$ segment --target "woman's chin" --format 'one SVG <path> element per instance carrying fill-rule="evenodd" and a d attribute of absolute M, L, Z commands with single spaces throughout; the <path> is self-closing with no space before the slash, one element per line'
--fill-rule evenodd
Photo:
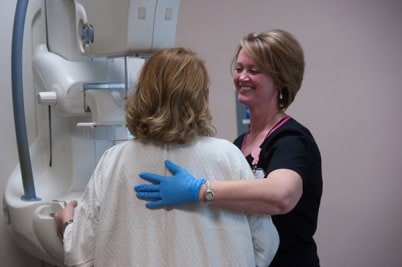
<path fill-rule="evenodd" d="M 237 97 L 239 102 L 243 104 L 247 105 L 247 102 L 248 104 L 251 98 L 251 95 L 250 94 L 246 94 L 241 92 L 239 92 L 238 97 Z"/>

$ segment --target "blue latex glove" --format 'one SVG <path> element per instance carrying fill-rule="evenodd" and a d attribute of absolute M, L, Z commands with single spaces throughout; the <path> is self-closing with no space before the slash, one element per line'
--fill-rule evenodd
<path fill-rule="evenodd" d="M 137 198 L 150 201 L 146 205 L 147 208 L 158 208 L 166 206 L 173 206 L 183 204 L 198 202 L 199 200 L 199 193 L 201 186 L 207 181 L 204 178 L 200 179 L 195 178 L 183 168 L 166 159 L 165 165 L 174 176 L 169 177 L 151 173 L 141 172 L 140 177 L 152 183 L 153 184 L 140 184 L 134 187 L 134 189 L 137 193 Z"/>

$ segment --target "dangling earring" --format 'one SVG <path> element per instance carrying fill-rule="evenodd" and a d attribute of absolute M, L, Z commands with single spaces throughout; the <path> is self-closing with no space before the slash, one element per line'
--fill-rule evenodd
<path fill-rule="evenodd" d="M 279 101 L 283 101 L 283 95 L 282 88 L 279 92 Z"/>
<path fill-rule="evenodd" d="M 279 107 L 281 108 L 285 107 L 284 106 L 283 100 L 284 101 L 283 89 L 281 89 L 279 90 L 278 99 Z"/>

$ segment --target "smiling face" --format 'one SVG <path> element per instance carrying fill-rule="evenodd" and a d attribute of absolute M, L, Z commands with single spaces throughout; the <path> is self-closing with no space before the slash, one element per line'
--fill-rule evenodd
<path fill-rule="evenodd" d="M 258 67 L 254 60 L 242 49 L 239 53 L 236 61 L 234 65 L 233 75 L 233 79 L 238 95 L 239 102 L 249 107 L 250 109 L 259 108 L 277 107 L 277 102 L 278 88 L 270 77 L 262 72 Z"/>

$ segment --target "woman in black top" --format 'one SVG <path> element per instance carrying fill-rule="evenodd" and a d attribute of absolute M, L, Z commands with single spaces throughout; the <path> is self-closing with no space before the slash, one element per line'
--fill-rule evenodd
<path fill-rule="evenodd" d="M 319 150 L 309 130 L 293 119 L 286 115 L 276 126 L 278 128 L 270 134 L 262 143 L 258 164 L 253 164 L 253 158 L 250 154 L 245 157 L 254 169 L 261 169 L 266 173 L 270 173 L 275 170 L 282 169 L 289 169 L 294 171 L 299 174 L 303 182 L 303 194 L 295 207 L 290 212 L 283 214 L 273 215 L 272 218 L 280 236 L 280 246 L 278 252 L 270 266 L 319 266 L 319 262 L 316 245 L 313 238 L 317 225 L 317 219 L 322 190 L 321 167 L 321 162 Z M 241 149 L 246 133 L 236 139 L 234 143 Z"/>
<path fill-rule="evenodd" d="M 135 189 L 139 198 L 158 203 L 157 207 L 172 206 L 194 202 L 207 202 L 215 206 L 251 213 L 271 214 L 279 233 L 280 245 L 277 254 L 270 266 L 303 266 L 314 267 L 319 266 L 316 244 L 313 238 L 317 225 L 317 220 L 322 191 L 321 157 L 318 147 L 308 129 L 286 114 L 286 110 L 293 101 L 302 83 L 305 63 L 303 51 L 297 40 L 288 32 L 281 30 L 274 30 L 264 33 L 252 33 L 242 38 L 232 64 L 233 70 L 233 79 L 238 95 L 238 101 L 247 106 L 250 112 L 250 126 L 248 131 L 236 139 L 235 143 L 245 155 L 257 178 L 267 178 L 261 179 L 234 181 L 215 181 L 200 185 L 196 183 L 196 179 L 184 169 L 173 164 L 169 164 L 173 177 L 168 177 L 150 173 L 140 173 L 141 177 L 153 183 L 137 185 Z M 184 194 L 192 197 L 183 198 Z"/>

